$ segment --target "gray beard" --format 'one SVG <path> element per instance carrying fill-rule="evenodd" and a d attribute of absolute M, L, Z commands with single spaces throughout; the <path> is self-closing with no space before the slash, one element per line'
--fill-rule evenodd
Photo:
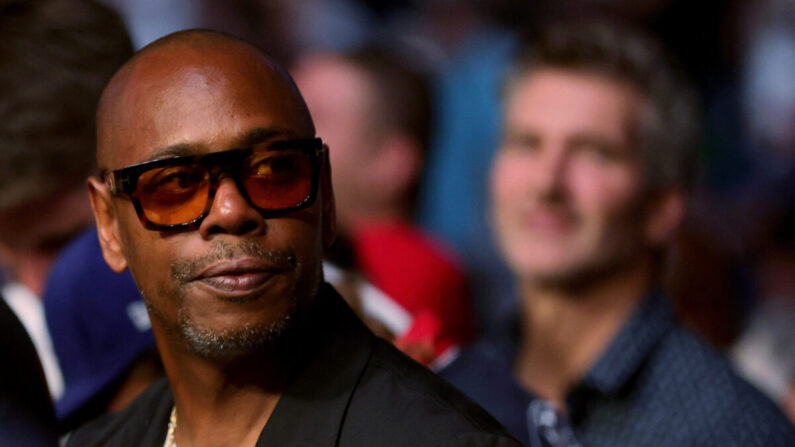
<path fill-rule="evenodd" d="M 280 320 L 266 325 L 254 326 L 247 326 L 237 329 L 215 330 L 197 325 L 187 317 L 184 312 L 180 312 L 178 324 L 179 332 L 188 349 L 194 354 L 204 358 L 234 357 L 247 355 L 267 347 L 275 345 L 289 328 L 292 321 L 296 306 L 294 304 L 290 313 Z"/>
<path fill-rule="evenodd" d="M 187 349 L 200 357 L 221 359 L 244 356 L 275 345 L 289 329 L 298 309 L 298 297 L 292 292 L 289 310 L 282 319 L 267 324 L 255 325 L 247 325 L 239 328 L 219 330 L 200 325 L 193 321 L 181 305 L 178 309 L 176 325 L 170 323 L 141 291 L 143 297 L 150 315 L 159 320 L 167 330 L 177 333 L 184 342 Z M 177 284 L 186 284 L 204 266 L 219 259 L 236 257 L 244 254 L 268 259 L 271 264 L 282 266 L 295 272 L 299 272 L 301 267 L 292 252 L 283 250 L 264 250 L 254 243 L 245 241 L 238 244 L 219 242 L 205 257 L 187 262 L 177 262 L 171 265 L 171 274 Z M 159 295 L 181 304 L 186 298 L 180 287 L 173 290 L 161 290 Z"/>

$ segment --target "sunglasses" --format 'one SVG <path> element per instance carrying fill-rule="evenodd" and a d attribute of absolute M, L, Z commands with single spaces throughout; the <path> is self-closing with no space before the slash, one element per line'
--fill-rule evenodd
<path fill-rule="evenodd" d="M 316 199 L 320 167 L 323 159 L 324 147 L 320 138 L 280 141 L 201 155 L 181 156 L 148 161 L 110 172 L 105 180 L 111 194 L 129 197 L 144 227 L 151 230 L 182 230 L 196 228 L 209 213 L 222 172 L 229 175 L 234 181 L 241 195 L 265 218 L 278 217 L 310 206 Z"/>

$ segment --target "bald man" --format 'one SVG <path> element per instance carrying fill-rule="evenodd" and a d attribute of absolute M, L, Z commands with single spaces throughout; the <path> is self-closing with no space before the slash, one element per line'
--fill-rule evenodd
<path fill-rule="evenodd" d="M 117 73 L 103 93 L 98 112 L 98 162 L 103 174 L 87 182 L 105 260 L 116 271 L 130 270 L 146 302 L 167 378 L 152 386 L 124 412 L 91 423 L 71 435 L 69 446 L 361 446 L 519 446 L 518 442 L 478 406 L 367 330 L 332 288 L 323 282 L 322 253 L 335 237 L 334 204 L 326 146 L 315 136 L 312 120 L 290 77 L 280 66 L 257 49 L 228 36 L 205 31 L 183 31 L 163 38 L 140 51 Z"/>

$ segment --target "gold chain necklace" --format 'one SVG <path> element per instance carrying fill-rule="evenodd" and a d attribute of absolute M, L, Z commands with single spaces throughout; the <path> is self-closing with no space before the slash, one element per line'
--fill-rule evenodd
<path fill-rule="evenodd" d="M 176 409 L 175 405 L 172 409 L 168 425 L 167 435 L 164 443 L 164 447 L 177 447 L 175 439 L 175 431 L 177 423 L 177 416 Z"/>

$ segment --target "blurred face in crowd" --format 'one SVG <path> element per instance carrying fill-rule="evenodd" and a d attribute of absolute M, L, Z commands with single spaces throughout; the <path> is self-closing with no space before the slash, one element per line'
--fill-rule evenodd
<path fill-rule="evenodd" d="M 644 225 L 641 210 L 642 171 L 639 150 L 632 140 L 637 117 L 643 112 L 644 104 L 640 95 L 630 88 L 598 75 L 541 67 L 517 81 L 506 99 L 503 139 L 493 166 L 491 179 L 494 219 L 501 248 L 512 270 L 523 280 L 558 285 L 573 284 L 632 262 L 643 251 Z"/>
<path fill-rule="evenodd" d="M 74 237 L 90 225 L 93 220 L 89 203 L 86 199 L 83 185 L 79 187 L 65 188 L 41 198 L 29 200 L 22 204 L 0 212 L 0 265 L 12 270 L 14 280 L 24 285 L 37 295 L 41 294 L 51 266 L 58 252 Z"/>
<path fill-rule="evenodd" d="M 342 225 L 347 225 L 353 216 L 365 214 L 379 194 L 372 188 L 379 183 L 377 178 L 373 178 L 374 170 L 367 168 L 377 155 L 379 140 L 377 121 L 378 110 L 375 103 L 376 88 L 363 71 L 333 56 L 317 55 L 302 61 L 293 71 L 296 81 L 309 108 L 318 133 L 330 147 L 329 155 L 334 174 L 333 179 L 337 213 Z"/>
<path fill-rule="evenodd" d="M 321 254 L 333 237 L 333 203 L 326 166 L 322 170 L 318 199 L 309 207 L 278 218 L 265 219 L 245 199 L 230 176 L 222 174 L 209 212 L 196 230 L 155 231 L 144 228 L 128 198 L 110 195 L 104 183 L 92 179 L 90 189 L 106 261 L 117 271 L 129 268 L 142 292 L 152 317 L 155 334 L 188 346 L 189 350 L 204 356 L 245 353 L 264 345 L 280 334 L 294 312 L 312 301 L 321 280 Z M 299 93 L 293 89 L 286 76 L 254 49 L 226 38 L 212 36 L 197 49 L 181 42 L 150 50 L 119 72 L 104 93 L 99 115 L 99 165 L 110 171 L 154 159 L 177 155 L 206 154 L 250 145 L 315 136 L 313 126 Z"/>

